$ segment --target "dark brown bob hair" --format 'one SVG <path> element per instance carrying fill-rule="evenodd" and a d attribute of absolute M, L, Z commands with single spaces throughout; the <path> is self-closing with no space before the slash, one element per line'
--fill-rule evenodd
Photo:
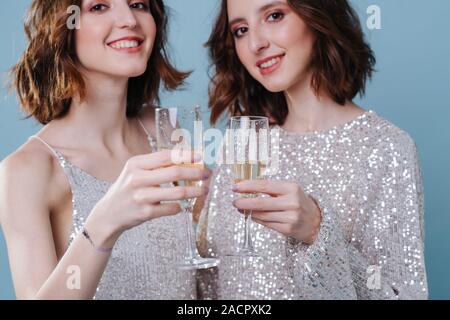
<path fill-rule="evenodd" d="M 313 73 L 311 86 L 317 94 L 323 90 L 336 102 L 341 105 L 352 100 L 358 93 L 364 95 L 367 80 L 371 78 L 376 60 L 373 52 L 364 37 L 359 18 L 347 0 L 287 0 L 288 4 L 313 31 L 315 35 L 315 42 L 311 59 L 310 66 Z M 235 49 L 234 38 L 228 24 L 227 5 L 227 0 L 222 0 L 221 8 L 208 41 L 205 45 L 208 49 L 213 72 L 209 95 L 211 114 L 211 122 L 216 123 L 222 114 L 227 111 L 232 115 L 244 115 L 269 116 L 273 122 L 279 125 L 283 124 L 288 114 L 286 99 L 282 92 L 274 93 L 268 91 L 248 73 L 239 60 Z"/>
<path fill-rule="evenodd" d="M 81 74 L 77 69 L 79 65 L 75 50 L 74 36 L 75 30 L 67 27 L 67 21 L 73 13 L 68 12 L 68 8 L 73 5 L 81 7 L 82 0 L 33 0 L 26 19 L 24 26 L 28 41 L 27 48 L 16 65 L 11 70 L 12 87 L 16 89 L 22 108 L 27 113 L 28 117 L 34 117 L 42 124 L 46 124 L 55 119 L 63 117 L 68 113 L 73 98 L 77 96 L 84 100 L 86 87 Z M 162 82 L 166 90 L 176 90 L 190 74 L 178 71 L 169 61 L 166 47 L 167 39 L 167 11 L 162 0 L 151 0 L 149 9 L 155 21 L 157 30 L 153 51 L 149 60 L 145 73 L 138 77 L 130 78 L 128 87 L 127 108 L 127 117 L 136 117 L 144 104 L 151 104 L 155 105 L 159 103 L 159 90 Z"/>

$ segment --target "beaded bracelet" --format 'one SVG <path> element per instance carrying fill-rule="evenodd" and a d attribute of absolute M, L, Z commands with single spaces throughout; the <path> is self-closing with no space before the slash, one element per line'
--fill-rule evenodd
<path fill-rule="evenodd" d="M 107 248 L 97 247 L 92 240 L 89 234 L 85 228 L 84 228 L 82 232 L 83 236 L 88 240 L 96 251 L 103 253 L 108 253 L 112 252 L 113 248 Z"/>

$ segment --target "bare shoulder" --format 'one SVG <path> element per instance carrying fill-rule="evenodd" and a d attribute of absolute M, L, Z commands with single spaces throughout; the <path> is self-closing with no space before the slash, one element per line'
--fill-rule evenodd
<path fill-rule="evenodd" d="M 58 236 L 54 227 L 52 217 L 54 201 L 63 199 L 64 186 L 58 185 L 58 178 L 59 172 L 57 168 L 58 162 L 51 150 L 38 140 L 31 139 L 0 163 L 0 220 L 7 246 L 12 275 L 17 297 L 21 299 L 35 297 L 39 289 L 57 265 L 57 251 L 58 246 L 54 239 Z"/>
<path fill-rule="evenodd" d="M 45 145 L 33 139 L 28 141 L 13 153 L 3 160 L 0 164 L 0 215 L 3 216 L 9 212 L 13 212 L 10 207 L 25 207 L 27 204 L 42 208 L 50 208 L 57 198 L 59 193 L 66 189 L 58 182 L 59 172 L 57 166 L 57 161 L 51 152 Z"/>
<path fill-rule="evenodd" d="M 15 177 L 22 177 L 33 176 L 31 177 L 42 176 L 49 178 L 52 171 L 53 163 L 53 156 L 48 152 L 38 145 L 38 142 L 30 140 L 23 145 L 0 163 L 1 172 L 4 177 L 14 176 Z"/>

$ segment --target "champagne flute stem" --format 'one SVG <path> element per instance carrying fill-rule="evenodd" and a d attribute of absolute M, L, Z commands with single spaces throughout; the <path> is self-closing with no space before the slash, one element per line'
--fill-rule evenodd
<path fill-rule="evenodd" d="M 251 219 L 252 213 L 251 209 L 250 211 L 245 211 L 245 231 L 244 238 L 243 249 L 249 251 L 253 251 L 253 247 L 251 231 L 252 217 Z"/>
<path fill-rule="evenodd" d="M 192 206 L 189 206 L 183 210 L 183 213 L 185 217 L 186 240 L 186 250 L 185 257 L 188 259 L 193 259 L 197 257 L 198 256 L 196 247 L 194 247 L 194 242 L 192 216 Z"/>

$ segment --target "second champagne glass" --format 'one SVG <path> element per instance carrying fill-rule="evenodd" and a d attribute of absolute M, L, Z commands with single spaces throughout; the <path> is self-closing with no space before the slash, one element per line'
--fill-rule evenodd
<path fill-rule="evenodd" d="M 226 161 L 231 167 L 231 172 L 235 184 L 245 180 L 252 180 L 261 179 L 265 174 L 269 161 L 269 140 L 270 134 L 269 121 L 267 117 L 261 117 L 241 116 L 241 117 L 231 117 L 228 128 L 225 147 L 226 157 Z M 240 256 L 259 257 L 253 246 L 251 228 L 252 224 L 251 211 L 245 211 L 245 227 L 244 240 L 241 246 L 236 253 L 230 255 Z M 244 194 L 243 197 L 256 197 L 256 194 Z"/>

